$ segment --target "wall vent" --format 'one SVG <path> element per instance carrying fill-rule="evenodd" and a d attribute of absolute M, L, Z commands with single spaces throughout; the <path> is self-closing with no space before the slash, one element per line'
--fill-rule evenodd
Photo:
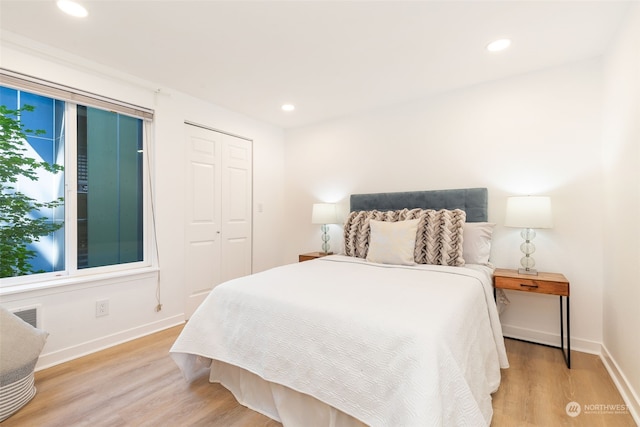
<path fill-rule="evenodd" d="M 41 306 L 39 305 L 34 306 L 19 308 L 10 310 L 14 314 L 27 323 L 34 327 L 41 329 L 41 312 L 40 314 Z"/>

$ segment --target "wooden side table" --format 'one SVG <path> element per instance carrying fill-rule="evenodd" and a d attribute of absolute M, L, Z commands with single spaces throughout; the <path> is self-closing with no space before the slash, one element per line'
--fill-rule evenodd
<path fill-rule="evenodd" d="M 494 270 L 493 279 L 494 285 L 494 289 L 503 289 L 520 291 L 559 296 L 560 302 L 560 337 L 561 339 L 559 348 L 562 350 L 564 358 L 568 368 L 571 369 L 570 336 L 570 286 L 569 282 L 564 275 L 557 273 L 549 273 L 541 272 L 536 275 L 531 275 L 519 274 L 517 270 L 499 268 Z M 566 322 L 567 329 L 567 350 L 565 353 L 564 340 L 564 323 Z M 563 296 L 566 302 L 566 312 L 563 308 Z"/>
<path fill-rule="evenodd" d="M 310 253 L 300 254 L 299 257 L 299 262 L 307 261 L 333 254 L 333 252 L 323 253 L 325 252 L 312 252 Z"/>

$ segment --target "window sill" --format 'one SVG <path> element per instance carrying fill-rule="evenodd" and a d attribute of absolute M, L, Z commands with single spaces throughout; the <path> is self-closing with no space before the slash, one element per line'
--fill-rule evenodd
<path fill-rule="evenodd" d="M 48 295 L 57 293 L 66 292 L 93 287 L 108 285 L 115 282 L 132 281 L 148 278 L 157 277 L 158 268 L 152 266 L 137 269 L 133 269 L 104 273 L 71 277 L 67 277 L 54 278 L 40 282 L 35 282 L 10 286 L 6 286 L 0 289 L 0 298 L 5 299 L 9 299 L 13 296 L 28 294 L 30 296 Z"/>

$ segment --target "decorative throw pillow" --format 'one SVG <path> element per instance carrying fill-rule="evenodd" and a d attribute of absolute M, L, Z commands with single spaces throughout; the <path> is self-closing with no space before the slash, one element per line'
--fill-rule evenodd
<path fill-rule="evenodd" d="M 369 246 L 370 230 L 369 222 L 372 220 L 391 222 L 401 221 L 413 219 L 422 219 L 417 226 L 424 227 L 424 215 L 425 211 L 421 209 L 386 211 L 379 211 L 375 210 L 369 211 L 352 211 L 346 219 L 344 227 L 344 247 L 346 255 L 355 257 L 366 258 Z M 416 247 L 416 259 L 420 249 Z"/>
<path fill-rule="evenodd" d="M 484 222 L 475 222 L 471 223 L 465 223 L 463 229 L 463 257 L 466 264 L 476 264 L 485 265 L 489 264 L 491 246 L 492 234 L 495 224 Z"/>
<path fill-rule="evenodd" d="M 426 264 L 452 266 L 462 266 L 466 263 L 463 257 L 463 228 L 466 217 L 466 213 L 460 209 L 448 210 L 443 209 L 438 211 L 432 210 L 425 210 L 425 216 L 424 229 L 419 228 L 416 246 L 420 248 L 420 252 L 416 258 L 416 262 L 420 264 Z"/>
<path fill-rule="evenodd" d="M 419 219 L 414 252 L 414 259 L 416 263 L 456 266 L 461 266 L 465 264 L 463 256 L 463 227 L 466 217 L 466 213 L 459 209 L 450 210 L 408 209 L 384 212 L 378 211 L 352 211 L 347 218 L 344 227 L 344 246 L 346 255 L 355 257 L 366 258 L 369 249 L 370 227 L 370 220 L 393 222 L 414 219 Z"/>
<path fill-rule="evenodd" d="M 366 257 L 367 261 L 386 264 L 407 265 L 415 265 L 414 252 L 416 244 L 416 234 L 418 227 L 419 219 L 408 220 L 392 222 L 372 220 L 369 222 L 370 230 L 370 237 L 368 253 Z"/>

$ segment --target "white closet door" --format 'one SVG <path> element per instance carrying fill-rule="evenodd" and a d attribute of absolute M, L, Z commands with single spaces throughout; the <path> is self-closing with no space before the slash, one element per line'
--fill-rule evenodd
<path fill-rule="evenodd" d="M 222 198 L 222 273 L 221 279 L 224 281 L 251 274 L 252 234 L 252 150 L 251 141 L 236 137 L 225 135 L 223 147 Z"/>
<path fill-rule="evenodd" d="M 185 212 L 186 224 L 185 270 L 186 314 L 189 318 L 214 286 L 220 283 L 221 247 L 220 237 L 221 233 L 221 155 L 222 139 L 220 134 L 191 125 L 186 125 L 187 179 Z"/>
<path fill-rule="evenodd" d="M 231 136 L 193 125 L 185 124 L 186 135 L 187 181 L 185 211 L 185 295 L 186 299 L 185 314 L 188 319 L 214 287 L 224 281 L 251 273 L 252 217 L 252 158 L 251 141 Z"/>

